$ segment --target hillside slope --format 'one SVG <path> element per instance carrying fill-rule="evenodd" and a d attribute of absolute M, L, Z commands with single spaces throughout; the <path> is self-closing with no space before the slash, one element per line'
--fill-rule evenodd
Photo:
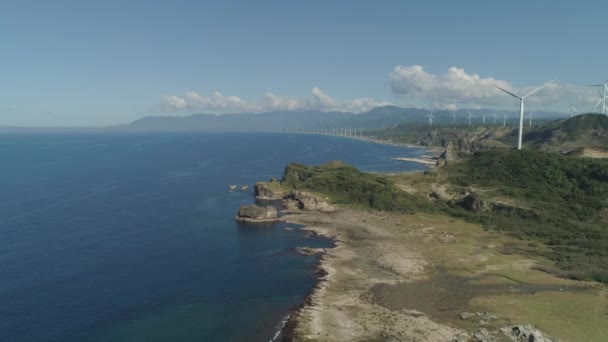
<path fill-rule="evenodd" d="M 560 120 L 549 123 L 541 127 L 536 128 L 525 135 L 525 140 L 529 146 L 542 150 L 557 151 L 563 153 L 573 153 L 577 155 L 583 155 L 586 149 L 593 149 L 608 152 L 608 116 L 597 114 L 586 114 L 573 117 L 566 120 Z"/>

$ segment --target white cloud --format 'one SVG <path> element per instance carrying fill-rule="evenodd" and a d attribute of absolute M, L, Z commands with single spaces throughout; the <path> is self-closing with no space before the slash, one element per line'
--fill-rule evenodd
<path fill-rule="evenodd" d="M 392 93 L 419 102 L 424 102 L 431 107 L 444 109 L 456 109 L 457 107 L 512 106 L 514 99 L 493 86 L 494 84 L 513 92 L 520 94 L 525 94 L 540 85 L 526 86 L 518 89 L 507 81 L 468 73 L 462 68 L 451 67 L 445 74 L 434 74 L 426 72 L 423 67 L 418 65 L 396 67 L 389 75 Z M 558 109 L 563 111 L 568 103 L 590 104 L 595 96 L 590 89 L 569 84 L 552 83 L 545 88 L 528 99 L 528 103 L 544 107 L 548 109 Z"/>
<path fill-rule="evenodd" d="M 188 106 L 187 102 L 183 99 L 173 95 L 168 95 L 170 96 L 165 96 L 163 99 L 166 106 L 174 110 L 179 110 L 187 108 Z"/>
<path fill-rule="evenodd" d="M 185 111 L 197 111 L 213 113 L 256 112 L 287 110 L 315 110 L 327 112 L 330 111 L 348 111 L 358 113 L 366 111 L 379 106 L 389 105 L 392 103 L 385 101 L 377 101 L 367 98 L 358 98 L 342 102 L 335 99 L 330 96 L 317 87 L 313 87 L 310 96 L 305 98 L 295 98 L 279 96 L 269 92 L 266 93 L 261 101 L 247 101 L 235 96 L 227 96 L 218 92 L 214 92 L 208 96 L 201 95 L 195 92 L 191 91 L 186 92 L 183 96 L 170 95 L 163 97 L 163 108 L 174 112 Z"/>

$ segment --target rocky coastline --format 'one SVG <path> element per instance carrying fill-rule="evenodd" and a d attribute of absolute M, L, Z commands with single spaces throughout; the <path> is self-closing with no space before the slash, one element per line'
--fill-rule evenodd
<path fill-rule="evenodd" d="M 546 262 L 502 253 L 503 249 L 526 248 L 522 242 L 486 231 L 480 226 L 444 215 L 394 213 L 336 205 L 323 195 L 292 189 L 280 180 L 273 180 L 255 185 L 256 202 L 275 201 L 276 216 L 271 219 L 301 225 L 302 229 L 333 240 L 333 248 L 317 249 L 301 247 L 294 250 L 302 255 L 318 255 L 315 288 L 303 303 L 293 309 L 273 341 L 298 341 L 407 340 L 459 342 L 527 341 L 556 342 L 546 331 L 533 325 L 535 320 L 521 320 L 519 312 L 494 311 L 497 295 L 511 296 L 541 293 L 555 298 L 581 292 L 580 283 L 553 277 L 536 266 Z M 447 197 L 472 213 L 507 205 L 483 198 L 474 191 L 454 194 L 438 186 L 427 188 L 429 200 Z M 266 207 L 259 205 L 261 218 L 267 218 Z M 468 270 L 463 276 L 459 273 L 464 267 Z M 306 177 L 295 172 L 292 177 Z"/>

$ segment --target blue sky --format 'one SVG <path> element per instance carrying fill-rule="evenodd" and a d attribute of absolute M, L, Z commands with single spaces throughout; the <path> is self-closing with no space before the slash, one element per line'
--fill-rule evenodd
<path fill-rule="evenodd" d="M 556 109 L 566 112 L 569 102 L 590 110 L 595 98 L 583 85 L 606 80 L 607 32 L 603 28 L 608 9 L 608 2 L 537 1 L 163 1 L 4 1 L 0 6 L 0 125 L 47 126 L 95 126 L 127 122 L 146 115 L 184 115 L 195 112 L 222 112 L 292 109 L 349 110 L 359 112 L 376 105 L 391 104 L 435 108 L 496 107 L 515 109 L 516 103 L 487 86 L 493 82 L 521 92 L 552 79 L 557 81 L 529 104 L 536 109 Z"/>

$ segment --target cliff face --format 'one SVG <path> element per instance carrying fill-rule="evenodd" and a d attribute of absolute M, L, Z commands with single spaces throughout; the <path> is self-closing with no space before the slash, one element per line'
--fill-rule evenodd
<path fill-rule="evenodd" d="M 459 155 L 466 154 L 471 154 L 477 151 L 499 148 L 507 148 L 510 146 L 498 141 L 514 134 L 514 129 L 506 127 L 490 128 L 480 127 L 472 131 L 460 129 L 449 129 L 433 131 L 428 134 L 427 141 L 438 141 L 444 149 L 436 165 L 440 167 L 450 162 L 458 159 Z"/>
<path fill-rule="evenodd" d="M 292 190 L 285 198 L 284 203 L 285 207 L 292 209 L 297 208 L 301 210 L 313 211 L 330 212 L 335 210 L 335 207 L 331 205 L 325 200 L 320 197 L 307 192 Z"/>
<path fill-rule="evenodd" d="M 256 205 L 244 205 L 239 208 L 238 214 L 236 218 L 238 220 L 250 222 L 263 222 L 274 221 L 278 219 L 278 214 L 276 208 L 269 206 L 264 207 Z"/>
<path fill-rule="evenodd" d="M 259 182 L 255 184 L 255 195 L 257 199 L 266 200 L 271 200 L 282 199 L 286 194 L 279 181 L 273 180 L 269 181 L 271 182 Z"/>

